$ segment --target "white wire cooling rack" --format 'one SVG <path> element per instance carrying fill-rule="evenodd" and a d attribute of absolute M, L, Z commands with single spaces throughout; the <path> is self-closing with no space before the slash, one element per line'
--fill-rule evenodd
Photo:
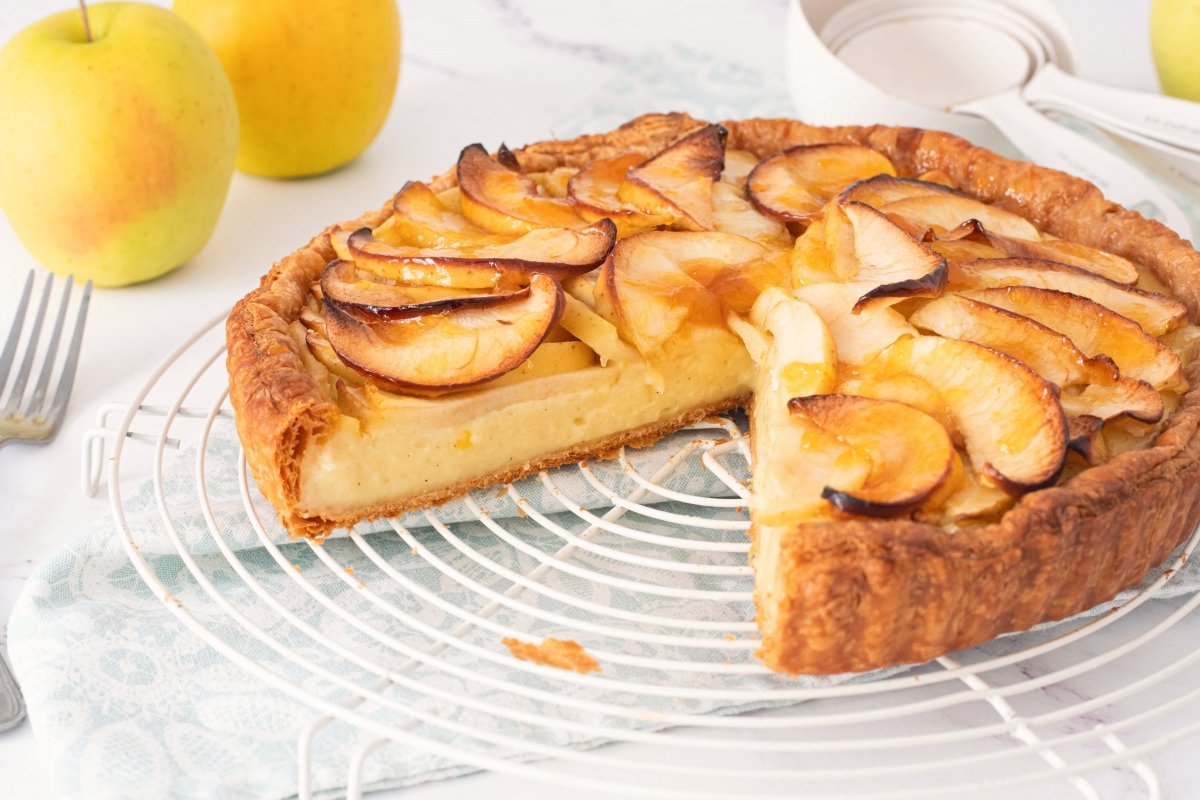
<path fill-rule="evenodd" d="M 357 799 L 371 780 L 372 754 L 393 742 L 463 765 L 572 789 L 575 796 L 734 797 L 1161 797 L 1160 777 L 1151 757 L 1200 731 L 1200 651 L 1193 640 L 1199 595 L 1152 601 L 1174 570 L 1104 614 L 1010 638 L 870 680 L 813 682 L 775 676 L 758 664 L 744 529 L 746 439 L 736 420 L 724 419 L 699 424 L 654 474 L 641 474 L 623 451 L 619 471 L 631 483 L 618 492 L 594 464 L 564 468 L 498 491 L 520 510 L 512 516 L 486 511 L 477 498 L 467 503 L 475 522 L 447 525 L 436 508 L 425 512 L 423 523 L 329 541 L 324 546 L 279 543 L 276 525 L 254 496 L 243 462 L 238 462 L 239 515 L 259 540 L 252 556 L 234 542 L 228 517 L 209 506 L 214 430 L 229 424 L 220 317 L 167 356 L 129 406 L 106 406 L 85 444 L 84 486 L 96 487 L 106 462 L 110 497 L 130 560 L 179 621 L 231 661 L 314 711 L 298 742 L 300 798 L 313 796 L 312 774 L 324 751 L 313 743 L 339 723 L 368 737 L 348 761 L 347 796 Z M 168 579 L 153 569 L 125 518 L 121 495 L 146 474 L 154 477 L 161 517 L 184 568 Z M 548 635 L 579 642 L 602 668 L 583 674 L 516 660 L 502 640 L 536 641 Z M 162 487 L 167 450 L 195 445 L 196 508 L 171 507 Z M 727 489 L 722 498 L 694 495 L 671 481 L 681 466 L 698 464 Z M 207 520 L 210 555 L 195 556 L 176 530 L 181 515 L 199 513 Z M 609 499 L 609 509 L 589 509 L 573 494 L 580 485 Z M 530 486 L 554 500 L 549 510 L 530 500 Z M 1179 563 L 1196 547 L 1198 534 L 1186 544 Z"/>

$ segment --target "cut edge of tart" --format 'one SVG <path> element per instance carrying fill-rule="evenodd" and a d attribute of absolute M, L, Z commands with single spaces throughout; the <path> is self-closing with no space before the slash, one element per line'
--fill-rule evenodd
<path fill-rule="evenodd" d="M 438 229 L 429 242 L 388 236 L 394 203 L 330 230 L 275 265 L 259 287 L 236 305 L 227 326 L 231 396 L 250 471 L 292 534 L 320 538 L 334 528 L 426 506 L 548 467 L 611 453 L 617 446 L 647 444 L 691 421 L 747 403 L 755 381 L 753 361 L 723 318 L 746 311 L 747 302 L 700 264 L 665 271 L 649 261 L 626 274 L 678 282 L 708 298 L 703 320 L 690 319 L 678 335 L 637 344 L 622 316 L 621 280 L 593 282 L 590 275 L 560 278 L 564 315 L 524 364 L 480 386 L 434 398 L 393 394 L 341 364 L 314 305 L 313 284 L 336 256 L 332 238 L 366 227 L 393 245 L 435 247 L 506 243 L 544 224 L 582 231 L 598 214 L 571 215 L 567 173 L 606 158 L 641 167 L 691 133 L 710 147 L 714 128 L 681 114 L 643 116 L 610 133 L 530 145 L 499 161 L 471 147 L 473 221 Z M 1200 403 L 1196 390 L 1200 368 L 1194 348 L 1177 375 L 1153 372 L 1170 399 L 1165 420 L 1156 427 L 1130 418 L 1110 421 L 1115 434 L 1106 442 L 1086 417 L 1067 418 L 1059 432 L 1071 449 L 1065 478 L 1043 490 L 1018 485 L 1016 498 L 987 485 L 986 469 L 976 474 L 955 421 L 919 405 L 927 390 L 856 374 L 812 394 L 836 399 L 788 402 L 786 413 L 823 431 L 854 409 L 889 409 L 897 391 L 915 398 L 915 425 L 942 424 L 955 447 L 944 477 L 930 465 L 944 449 L 931 451 L 927 480 L 891 508 L 912 515 L 881 518 L 852 513 L 902 484 L 886 458 L 877 474 L 849 468 L 820 492 L 842 504 L 826 515 L 773 521 L 770 537 L 754 522 L 752 542 L 765 664 L 777 671 L 819 673 L 858 671 L 929 658 L 1092 607 L 1136 583 L 1188 535 L 1200 516 Z M 886 156 L 903 178 L 873 184 L 899 194 L 888 198 L 864 181 L 829 202 L 899 203 L 888 217 L 950 262 L 950 285 L 956 280 L 952 230 L 975 205 L 956 201 L 951 211 L 904 199 L 942 194 L 991 205 L 1006 234 L 1029 232 L 999 212 L 1016 215 L 1046 234 L 1040 242 L 1073 241 L 1149 269 L 1138 290 L 1170 292 L 1169 303 L 1152 298 L 1155 325 L 1168 328 L 1178 323 L 1177 302 L 1200 320 L 1200 255 L 1163 226 L 1113 204 L 1086 181 L 991 154 L 949 134 L 892 127 L 819 128 L 785 119 L 722 122 L 735 186 L 753 170 L 748 162 L 801 146 L 835 144 L 865 146 Z M 389 500 L 323 508 L 304 496 L 314 480 L 332 495 L 344 482 L 319 480 L 354 462 L 384 464 L 407 432 L 412 451 L 425 449 L 414 433 L 440 417 L 481 420 L 499 412 L 493 426 L 442 437 L 425 462 L 401 464 L 377 490 Z M 534 385 L 539 396 L 567 397 L 605 424 L 560 407 L 553 412 L 596 433 L 540 440 L 498 465 L 464 455 L 494 450 L 514 421 L 500 413 L 527 400 Z M 416 202 L 435 220 L 464 199 L 452 170 L 396 202 Z M 834 340 L 855 315 L 910 313 L 946 287 L 942 283 L 917 297 L 883 296 L 869 306 L 844 309 L 830 327 Z M 675 172 L 642 171 L 632 190 L 590 188 L 590 199 L 635 205 L 645 186 L 668 198 L 677 185 Z M 721 227 L 721 216 L 706 217 L 689 195 L 674 208 L 656 200 L 637 221 L 673 214 L 679 227 Z M 1144 305 L 1122 277 L 1107 284 L 1089 283 L 1092 301 Z M 804 288 L 819 303 L 859 299 L 852 281 Z M 1010 278 L 974 271 L 969 289 L 986 297 Z M 834 342 L 847 354 L 878 358 L 888 345 Z M 1009 258 L 1044 258 L 1061 245 L 1021 250 L 1002 242 Z M 877 397 L 839 400 L 841 388 L 871 382 Z M 954 253 L 997 253 L 995 242 L 963 242 Z M 451 458 L 460 472 L 433 486 L 428 478 Z M 720 164 L 703 157 L 705 188 L 717 182 Z M 1055 467 L 1048 460 L 1024 481 L 1035 485 Z M 770 230 L 777 223 L 765 216 L 744 229 Z M 937 512 L 907 511 L 916 497 Z M 642 258 L 660 258 L 645 249 L 624 248 Z M 1180 330 L 1163 337 L 1190 346 Z M 914 185 L 920 176 L 936 177 L 937 184 Z M 1041 290 L 1063 289 L 1059 279 Z"/>

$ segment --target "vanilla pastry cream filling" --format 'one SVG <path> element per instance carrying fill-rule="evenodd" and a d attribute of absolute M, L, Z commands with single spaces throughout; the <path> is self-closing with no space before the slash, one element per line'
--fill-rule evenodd
<path fill-rule="evenodd" d="M 600 442 L 623 432 L 675 418 L 700 407 L 712 406 L 747 396 L 753 387 L 754 367 L 740 341 L 726 331 L 710 327 L 691 327 L 666 344 L 653 365 L 645 361 L 615 362 L 500 387 L 486 388 L 431 400 L 374 392 L 375 407 L 363 420 L 344 413 L 329 436 L 304 448 L 298 510 L 304 514 L 330 516 L 441 490 L 578 447 Z"/>

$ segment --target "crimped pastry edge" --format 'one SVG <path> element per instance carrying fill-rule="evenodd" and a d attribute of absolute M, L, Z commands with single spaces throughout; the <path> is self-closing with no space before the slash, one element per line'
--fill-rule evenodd
<path fill-rule="evenodd" d="M 1026 495 L 996 523 L 954 534 L 932 525 L 903 521 L 855 521 L 801 525 L 787 538 L 779 557 L 795 591 L 781 606 L 784 622 L 777 636 L 766 636 L 759 656 L 773 669 L 795 673 L 845 672 L 919 661 L 1082 611 L 1137 583 L 1191 532 L 1200 516 L 1200 398 L 1192 388 L 1149 449 L 1126 454 L 1080 473 L 1064 485 Z M 790 120 L 726 121 L 730 146 L 764 155 L 794 144 L 842 141 L 864 143 L 885 153 L 906 174 L 942 169 L 968 194 L 1024 215 L 1049 233 L 1123 255 L 1149 268 L 1187 306 L 1192 322 L 1200 320 L 1200 255 L 1168 228 L 1108 201 L 1092 184 L 1056 171 L 1006 159 L 947 133 L 881 126 L 814 127 Z M 292 535 L 318 537 L 353 520 L 302 517 L 297 512 L 300 452 L 327 431 L 338 414 L 303 367 L 287 327 L 298 315 L 308 286 L 332 256 L 327 230 L 275 265 L 257 288 L 236 305 L 227 323 L 228 369 L 239 434 L 255 479 Z M 531 145 L 515 152 L 524 173 L 580 164 L 627 149 L 654 152 L 704 123 L 681 114 L 644 115 L 612 132 Z M 551 464 L 537 461 L 430 495 L 372 510 L 363 516 L 387 515 L 446 499 L 490 483 L 515 479 Z M 560 463 L 601 454 L 622 443 L 648 443 L 672 429 L 670 420 L 651 430 L 547 457 L 547 462 Z M 340 227 L 376 226 L 390 214 L 390 203 Z M 430 182 L 436 192 L 456 184 L 452 169 Z M 1200 368 L 1195 354 L 1185 371 L 1193 388 L 1200 384 Z"/>

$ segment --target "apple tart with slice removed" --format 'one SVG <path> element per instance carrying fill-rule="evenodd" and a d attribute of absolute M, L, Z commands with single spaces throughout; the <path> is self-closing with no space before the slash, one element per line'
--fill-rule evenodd
<path fill-rule="evenodd" d="M 948 134 L 891 127 L 820 128 L 785 120 L 731 121 L 717 126 L 672 113 L 642 117 L 610 133 L 489 152 L 471 144 L 447 174 L 407 184 L 382 208 L 328 229 L 282 261 L 235 307 L 227 326 L 232 402 L 251 473 L 291 534 L 316 538 L 364 519 L 393 515 L 628 445 L 646 445 L 694 420 L 742 405 L 751 409 L 751 547 L 764 663 L 792 674 L 857 671 L 929 658 L 1086 609 L 1137 583 L 1190 533 L 1200 518 L 1200 356 L 1200 255 L 1165 227 L 1108 202 L 1084 180 L 997 156 Z"/>

